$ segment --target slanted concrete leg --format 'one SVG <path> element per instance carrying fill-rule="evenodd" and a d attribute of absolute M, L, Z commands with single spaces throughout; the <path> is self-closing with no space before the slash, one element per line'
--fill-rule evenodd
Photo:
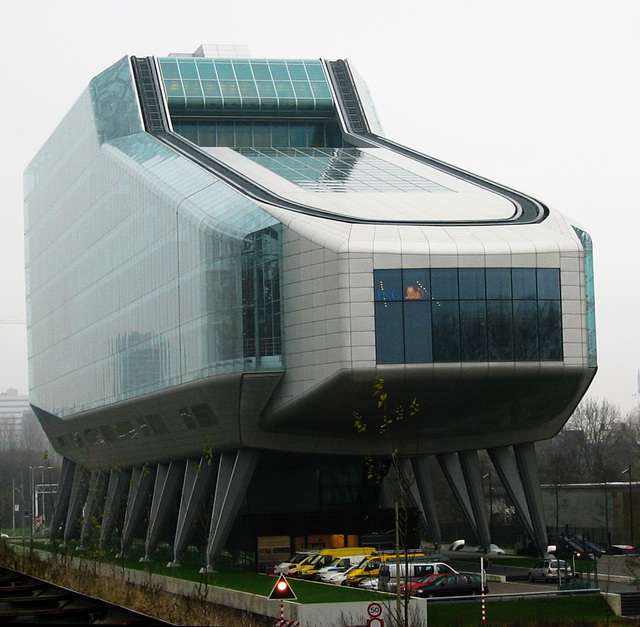
<path fill-rule="evenodd" d="M 76 466 L 74 474 L 73 484 L 71 494 L 64 532 L 64 542 L 67 543 L 75 537 L 78 528 L 82 519 L 82 509 L 85 503 L 89 488 L 90 476 L 90 472 L 85 468 L 80 466 Z"/>
<path fill-rule="evenodd" d="M 122 503 L 124 497 L 128 492 L 131 476 L 131 470 L 121 470 L 117 471 L 112 469 L 110 473 L 104 512 L 102 524 L 100 532 L 100 547 L 104 548 L 111 538 L 117 523 L 121 517 Z"/>
<path fill-rule="evenodd" d="M 457 456 L 453 453 L 449 453 L 437 455 L 438 461 L 467 521 L 475 535 L 483 546 L 489 547 L 490 541 L 487 515 L 483 505 L 482 492 L 482 480 L 476 451 L 471 451 L 471 455 L 461 452 Z"/>
<path fill-rule="evenodd" d="M 479 536 L 473 514 L 469 497 L 467 492 L 461 467 L 457 456 L 453 453 L 437 454 L 437 459 L 460 507 L 465 518 L 473 530 L 475 534 Z"/>
<path fill-rule="evenodd" d="M 95 533 L 99 515 L 103 507 L 107 486 L 107 474 L 99 470 L 92 472 L 87 499 L 85 506 L 80 538 L 80 545 L 76 550 L 83 550 L 90 539 Z"/>
<path fill-rule="evenodd" d="M 420 506 L 425 524 L 431 536 L 433 542 L 438 549 L 441 544 L 441 534 L 434 493 L 432 476 L 430 466 L 430 456 L 421 456 L 410 460 L 415 480 L 411 485 L 414 499 Z"/>
<path fill-rule="evenodd" d="M 54 542 L 63 530 L 63 521 L 66 521 L 73 485 L 73 480 L 76 468 L 76 464 L 67 458 L 63 458 L 63 462 L 59 479 L 59 485 L 58 490 L 49 537 L 50 541 Z"/>
<path fill-rule="evenodd" d="M 149 524 L 145 544 L 145 556 L 139 561 L 150 561 L 156 549 L 160 539 L 160 533 L 173 504 L 177 498 L 179 489 L 183 481 L 186 461 L 172 461 L 167 464 L 163 463 L 158 465 L 149 519 Z"/>
<path fill-rule="evenodd" d="M 130 486 L 123 528 L 121 543 L 121 551 L 117 557 L 123 557 L 133 541 L 133 535 L 145 511 L 147 503 L 151 496 L 152 488 L 156 473 L 156 466 L 150 468 L 146 466 L 140 468 L 133 468 L 132 470 Z"/>
<path fill-rule="evenodd" d="M 167 565 L 171 567 L 176 567 L 180 565 L 180 560 L 193 533 L 194 525 L 198 515 L 203 509 L 206 496 L 210 491 L 218 467 L 209 459 L 203 457 L 197 462 L 193 460 L 188 460 L 186 465 L 179 512 L 173 549 L 174 553 L 174 560 Z"/>
<path fill-rule="evenodd" d="M 542 499 L 542 494 L 538 470 L 537 459 L 533 442 L 513 446 L 530 515 L 534 534 L 533 539 L 541 554 L 546 554 L 548 544 Z"/>
<path fill-rule="evenodd" d="M 478 457 L 478 451 L 461 451 L 459 455 L 463 472 L 478 533 L 478 538 L 485 551 L 489 551 L 491 541 L 487 510 L 485 502 L 482 478 L 482 473 Z"/>
<path fill-rule="evenodd" d="M 219 556 L 223 549 L 231 528 L 239 510 L 259 457 L 259 452 L 252 449 L 241 449 L 234 452 L 222 452 L 220 456 L 214 496 L 211 521 L 206 558 L 206 567 L 201 570 L 204 572 L 212 572 L 215 561 Z"/>

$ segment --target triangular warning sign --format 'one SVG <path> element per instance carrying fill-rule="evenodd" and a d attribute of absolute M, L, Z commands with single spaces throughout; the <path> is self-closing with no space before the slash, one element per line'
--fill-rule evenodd
<path fill-rule="evenodd" d="M 278 579 L 271 592 L 268 598 L 271 599 L 295 599 L 297 598 L 290 585 L 286 578 L 281 574 Z"/>

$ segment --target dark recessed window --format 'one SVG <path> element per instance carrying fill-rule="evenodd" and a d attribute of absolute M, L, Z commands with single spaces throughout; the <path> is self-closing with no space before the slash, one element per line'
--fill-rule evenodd
<path fill-rule="evenodd" d="M 417 363 L 527 361 L 562 361 L 561 291 L 559 268 L 438 268 L 434 269 L 381 269 L 374 272 L 374 291 L 376 326 L 376 351 L 378 363 Z"/>

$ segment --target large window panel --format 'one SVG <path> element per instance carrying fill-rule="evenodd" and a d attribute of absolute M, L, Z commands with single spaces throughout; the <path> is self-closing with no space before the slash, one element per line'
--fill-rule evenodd
<path fill-rule="evenodd" d="M 431 270 L 431 278 L 432 298 L 438 300 L 449 300 L 458 299 L 458 276 L 457 269 L 445 269 L 439 268 Z"/>
<path fill-rule="evenodd" d="M 533 300 L 513 301 L 514 329 L 514 352 L 516 361 L 536 361 L 539 359 L 538 338 L 537 302 Z"/>
<path fill-rule="evenodd" d="M 460 361 L 460 322 L 458 305 L 458 301 L 440 301 L 433 304 L 432 313 L 433 357 L 435 362 L 455 362 Z"/>
<path fill-rule="evenodd" d="M 404 308 L 404 331 L 405 359 L 405 363 L 425 363 L 432 362 L 433 358 L 431 334 L 431 306 L 428 301 L 420 300 L 405 301 Z"/>
<path fill-rule="evenodd" d="M 376 328 L 379 339 L 378 354 L 380 363 L 413 363 L 562 360 L 562 346 L 560 273 L 558 268 L 443 268 L 433 269 L 376 270 L 374 279 L 376 308 Z M 398 304 L 403 301 L 403 316 L 396 307 L 389 310 L 386 304 Z M 401 325 L 401 335 L 389 325 Z"/>
<path fill-rule="evenodd" d="M 481 300 L 477 301 L 460 301 L 461 361 L 478 362 L 483 362 L 487 361 L 487 328 L 486 301 Z"/>
<path fill-rule="evenodd" d="M 501 301 L 487 301 L 487 308 L 488 350 L 489 361 L 513 361 L 514 357 L 513 342 L 513 333 L 512 302 L 507 300 Z"/>
<path fill-rule="evenodd" d="M 485 279 L 485 268 L 462 268 L 458 270 L 459 278 L 459 296 L 461 300 L 483 300 L 486 298 Z"/>
<path fill-rule="evenodd" d="M 512 299 L 511 280 L 511 270 L 508 268 L 486 268 L 486 281 L 487 299 Z"/>
<path fill-rule="evenodd" d="M 513 297 L 515 300 L 526 299 L 537 299 L 536 268 L 513 268 L 512 273 Z"/>
<path fill-rule="evenodd" d="M 559 360 L 563 359 L 562 341 L 561 308 L 559 300 L 551 300 L 547 301 L 539 301 L 538 306 L 538 313 L 540 333 L 540 360 Z"/>
<path fill-rule="evenodd" d="M 375 302 L 376 324 L 376 358 L 378 363 L 404 363 L 405 359 L 404 355 L 403 318 L 403 308 L 401 302 Z"/>

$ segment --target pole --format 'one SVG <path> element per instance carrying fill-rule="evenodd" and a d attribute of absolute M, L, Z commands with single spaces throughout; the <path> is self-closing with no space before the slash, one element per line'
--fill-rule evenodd
<path fill-rule="evenodd" d="M 33 548 L 34 524 L 33 525 L 34 515 L 34 503 L 35 499 L 34 494 L 34 479 L 33 475 L 34 467 L 30 467 L 30 530 L 30 547 Z"/>
<path fill-rule="evenodd" d="M 486 613 L 485 594 L 486 578 L 486 574 L 484 566 L 484 558 L 482 557 L 480 558 L 481 576 L 481 614 L 482 624 L 486 626 Z"/>
<path fill-rule="evenodd" d="M 12 478 L 12 537 L 15 538 L 16 527 L 15 526 L 15 513 L 16 509 L 15 504 L 16 506 L 15 499 L 15 478 Z"/>
<path fill-rule="evenodd" d="M 633 505 L 633 495 L 632 482 L 631 465 L 630 463 L 628 468 L 629 474 L 629 497 L 630 519 L 630 545 L 634 547 L 634 528 Z"/>

